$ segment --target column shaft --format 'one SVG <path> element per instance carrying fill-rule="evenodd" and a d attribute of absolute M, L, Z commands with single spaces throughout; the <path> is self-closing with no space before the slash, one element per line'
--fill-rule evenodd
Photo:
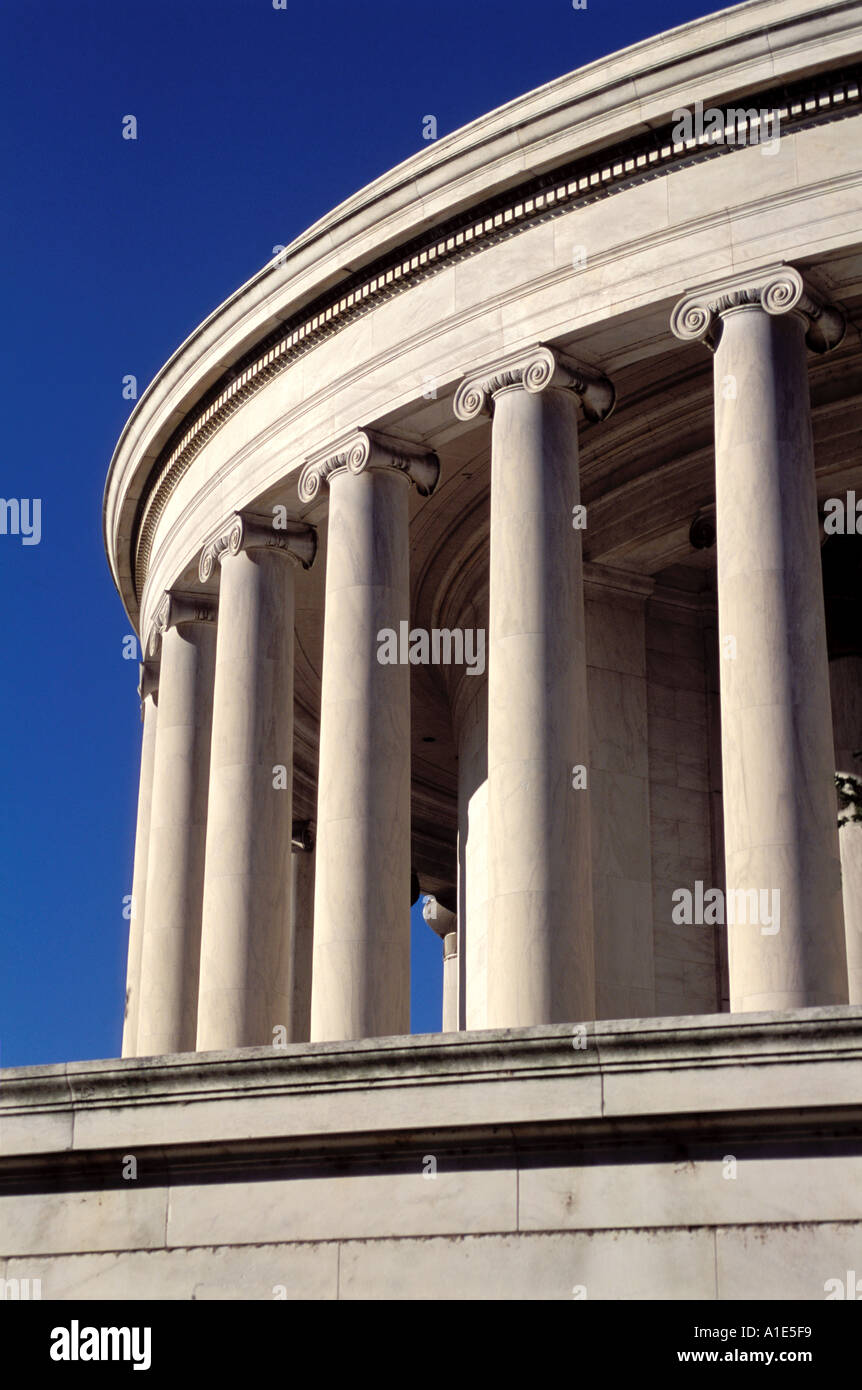
<path fill-rule="evenodd" d="M 731 1005 L 733 1011 L 779 1009 L 842 1003 L 847 999 L 830 704 L 804 321 L 797 313 L 773 314 L 750 302 L 723 312 L 721 334 L 715 357 L 716 408 L 716 489 L 724 821 L 729 923 L 728 928 Z M 752 890 L 770 910 L 775 890 L 779 922 L 751 922 Z"/>
<path fill-rule="evenodd" d="M 359 1038 L 410 1031 L 410 666 L 378 662 L 378 632 L 386 627 L 397 632 L 409 616 L 408 477 L 392 468 L 371 468 L 357 474 L 343 470 L 331 475 L 326 580 L 326 602 L 322 682 L 311 1040 Z"/>
<path fill-rule="evenodd" d="M 146 901 L 146 887 L 158 708 L 158 696 L 156 686 L 145 687 L 146 667 L 141 665 L 142 718 L 143 722 L 140 775 L 131 906 L 122 1057 L 137 1056 L 138 1024 L 140 1005 L 140 984 Z"/>
<path fill-rule="evenodd" d="M 275 1027 L 290 1029 L 291 999 L 290 913 L 293 749 L 294 565 L 277 549 L 259 548 L 222 553 L 202 929 L 197 1048 L 202 1051 L 271 1044 Z"/>
<path fill-rule="evenodd" d="M 442 1032 L 459 1032 L 459 984 L 457 931 L 453 931 L 445 937 L 443 945 L 443 987 Z"/>
<path fill-rule="evenodd" d="M 578 504 L 577 402 L 570 392 L 552 387 L 535 393 L 514 385 L 494 392 L 491 498 L 488 733 L 488 1027 L 526 1025 L 594 1017 L 594 982 L 589 790 L 572 788 L 572 766 L 589 763 L 583 592 L 580 533 L 572 527 L 572 508 Z"/>
<path fill-rule="evenodd" d="M 441 1032 L 457 1032 L 460 1027 L 459 1018 L 460 1012 L 458 916 L 452 910 L 447 908 L 432 895 L 427 895 L 422 908 L 423 918 L 441 941 L 443 952 Z"/>
<path fill-rule="evenodd" d="M 471 687 L 479 687 L 462 714 L 458 728 L 458 927 L 459 1027 L 467 1029 L 487 1029 L 487 949 L 488 927 L 487 901 L 488 889 L 487 677 L 471 680 Z"/>
<path fill-rule="evenodd" d="M 216 634 L 212 620 L 169 624 L 163 635 L 147 880 L 137 1055 L 142 1056 L 191 1051 L 195 1048 L 214 662 Z"/>
<path fill-rule="evenodd" d="M 862 657 L 854 655 L 836 657 L 830 663 L 830 684 L 833 715 L 836 771 L 859 781 L 862 777 L 862 733 Z M 839 836 L 848 979 L 848 1002 L 862 1005 L 862 822 L 851 819 L 849 810 L 844 810 Z"/>

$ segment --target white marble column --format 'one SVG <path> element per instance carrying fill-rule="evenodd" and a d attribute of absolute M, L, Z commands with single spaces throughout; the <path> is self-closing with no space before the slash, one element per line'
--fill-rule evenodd
<path fill-rule="evenodd" d="M 300 500 L 311 503 L 325 480 L 329 489 L 325 614 L 320 733 L 311 1028 L 312 1041 L 390 1035 L 409 1032 L 410 935 L 410 667 L 405 664 L 380 664 L 378 634 L 409 622 L 408 504 L 411 480 L 424 496 L 433 490 L 440 469 L 435 456 L 364 430 L 307 463 L 300 481 Z"/>
<path fill-rule="evenodd" d="M 796 269 L 780 265 L 716 283 L 686 297 L 675 308 L 671 328 L 682 340 L 705 339 L 714 351 L 717 549 L 726 889 L 736 920 L 727 924 L 732 1011 L 777 1010 L 847 1002 L 847 972 L 841 896 L 831 717 L 806 347 L 823 352 L 840 341 L 844 327 L 839 315 L 816 300 Z"/>
<path fill-rule="evenodd" d="M 270 1044 L 278 1027 L 290 1035 L 292 954 L 290 920 L 293 760 L 294 568 L 311 566 L 317 545 L 313 528 L 294 522 L 276 530 L 271 518 L 237 514 L 221 534 L 202 549 L 200 582 L 208 582 L 216 564 L 220 563 L 218 636 L 216 654 L 196 1050 L 209 1051 Z"/>
<path fill-rule="evenodd" d="M 158 668 L 155 663 L 146 661 L 140 664 L 139 690 L 143 728 L 133 878 L 131 900 L 125 1010 L 122 1047 L 122 1057 L 137 1056 L 138 1021 L 140 1002 L 140 978 L 145 916 L 147 863 L 148 859 L 158 705 Z"/>
<path fill-rule="evenodd" d="M 443 978 L 441 1032 L 459 1032 L 459 995 L 458 920 L 456 914 L 439 902 L 432 894 L 425 898 L 422 911 L 423 918 L 441 940 L 443 949 Z"/>
<path fill-rule="evenodd" d="M 462 383 L 454 400 L 457 417 L 468 421 L 485 409 L 493 414 L 492 441 L 488 687 L 488 1027 L 504 1027 L 592 1019 L 595 1011 L 589 787 L 573 787 L 573 767 L 589 767 L 581 532 L 573 526 L 573 508 L 579 504 L 578 445 L 578 395 L 589 418 L 602 420 L 614 406 L 611 383 L 546 347 L 540 346 L 494 363 Z"/>
<path fill-rule="evenodd" d="M 834 658 L 829 665 L 835 748 L 835 767 L 837 772 L 862 782 L 862 656 L 846 655 Z M 848 1002 L 862 1005 L 862 822 L 851 818 L 851 807 L 840 812 L 844 822 L 839 829 L 839 843 L 848 974 Z"/>
<path fill-rule="evenodd" d="M 162 1055 L 195 1050 L 213 685 L 216 639 L 216 604 L 212 596 L 172 593 L 166 596 L 155 625 L 161 636 L 159 703 L 150 827 L 137 1056 Z"/>

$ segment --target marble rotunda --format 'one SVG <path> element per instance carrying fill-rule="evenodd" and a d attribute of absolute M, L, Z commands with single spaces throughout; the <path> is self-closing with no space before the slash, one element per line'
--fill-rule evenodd
<path fill-rule="evenodd" d="M 859 422 L 858 73 L 837 50 L 835 65 L 779 74 L 753 54 L 745 72 L 714 71 L 709 109 L 725 116 L 719 140 L 641 92 L 647 78 L 632 71 L 609 104 L 589 91 L 593 70 L 557 81 L 417 155 L 324 218 L 225 302 L 177 352 L 134 410 L 114 455 L 105 496 L 105 537 L 115 579 L 147 654 L 141 674 L 144 732 L 123 1055 L 138 1056 L 409 1033 L 411 899 L 421 890 L 452 916 L 445 1014 L 453 1031 L 862 1002 L 858 834 L 846 831 L 844 899 L 834 774 L 860 772 L 862 643 L 829 653 L 821 564 L 824 502 L 860 486 Z M 679 921 L 680 894 L 713 894 L 703 921 Z M 481 637 L 483 663 L 464 661 L 464 634 Z M 836 756 L 832 719 L 848 732 Z"/>

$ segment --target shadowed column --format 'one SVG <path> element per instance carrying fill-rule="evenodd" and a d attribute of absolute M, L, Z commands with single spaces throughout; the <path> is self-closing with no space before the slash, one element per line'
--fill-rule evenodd
<path fill-rule="evenodd" d="M 577 398 L 580 394 L 588 417 L 601 420 L 612 410 L 614 395 L 610 382 L 540 345 L 493 364 L 461 384 L 454 402 L 457 416 L 466 421 L 489 409 L 492 415 L 488 710 L 488 903 L 487 908 L 488 1028 L 593 1019 L 595 1008 L 589 790 L 573 786 L 573 768 L 589 764 L 581 531 L 573 527 L 573 508 L 579 504 Z"/>
<path fill-rule="evenodd" d="M 862 821 L 854 818 L 859 812 L 858 807 L 851 805 L 842 808 L 839 835 L 848 977 L 848 1002 L 862 1005 Z M 862 656 L 848 655 L 831 660 L 829 668 L 834 729 L 836 771 L 844 778 L 854 779 L 857 784 L 862 780 Z"/>
<path fill-rule="evenodd" d="M 458 743 L 458 854 L 457 941 L 459 1027 L 466 1029 L 487 1028 L 487 896 L 488 892 L 487 765 L 488 694 L 486 674 L 475 681 L 466 676 L 458 693 L 464 698 L 456 704 L 454 714 Z M 487 616 L 483 611 L 481 624 L 487 631 Z"/>
<path fill-rule="evenodd" d="M 158 668 L 153 662 L 142 662 L 140 666 L 139 690 L 143 728 L 130 921 L 125 1012 L 122 1048 L 122 1057 L 137 1056 L 138 1021 L 140 1006 L 140 981 L 145 915 L 147 866 L 148 861 L 157 721 L 158 687 Z"/>
<path fill-rule="evenodd" d="M 291 1018 L 290 1041 L 305 1042 L 310 1041 L 315 864 L 314 831 L 309 823 L 295 823 L 292 859 L 291 926 L 292 953 Z"/>

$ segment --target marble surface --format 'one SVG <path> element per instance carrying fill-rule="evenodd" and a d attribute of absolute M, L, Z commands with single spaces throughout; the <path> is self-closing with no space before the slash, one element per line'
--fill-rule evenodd
<path fill-rule="evenodd" d="M 143 723 L 132 893 L 127 973 L 126 997 L 122 1049 L 122 1056 L 136 1056 L 140 1002 L 140 982 L 146 907 L 146 886 L 148 862 L 157 722 L 157 691 L 151 691 L 142 699 L 142 715 Z"/>
<path fill-rule="evenodd" d="M 862 1009 L 846 1006 L 777 1013 L 605 1022 L 591 1026 L 581 1050 L 567 1025 L 318 1044 L 5 1070 L 0 1076 L 0 1178 L 13 1165 L 16 1188 L 0 1195 L 0 1274 L 42 1280 L 45 1299 L 544 1298 L 734 1299 L 738 1296 L 823 1299 L 825 1280 L 844 1277 L 862 1230 L 860 1160 L 846 1139 L 858 1130 Z M 123 1178 L 123 1163 L 137 1154 L 137 1180 Z"/>
<path fill-rule="evenodd" d="M 735 653 L 720 662 L 724 817 L 727 887 L 779 891 L 781 926 L 773 936 L 744 923 L 728 927 L 732 1009 L 749 1009 L 847 1001 L 847 974 L 833 772 L 834 759 L 807 371 L 803 320 L 794 313 L 768 314 L 757 304 L 724 312 L 714 371 L 717 384 L 731 375 L 739 384 L 736 398 L 716 397 L 716 503 L 720 642 L 733 638 Z"/>
<path fill-rule="evenodd" d="M 196 1046 L 201 1051 L 270 1043 L 277 1028 L 292 1032 L 291 855 L 293 789 L 294 564 L 277 548 L 254 548 L 224 555 L 221 561 L 218 638 L 216 653 Z"/>
<path fill-rule="evenodd" d="M 595 1012 L 589 789 L 573 787 L 573 767 L 588 767 L 590 761 L 581 540 L 572 523 L 572 509 L 579 501 L 577 462 L 577 405 L 574 393 L 552 387 L 533 393 L 519 384 L 494 394 L 492 451 L 488 681 L 488 1025 L 524 1026 L 542 1021 L 592 1018 Z"/>
<path fill-rule="evenodd" d="M 216 632 L 212 620 L 170 625 L 162 636 L 159 704 L 149 841 L 146 905 L 141 965 L 141 993 L 136 1050 L 138 1056 L 187 1051 L 195 1046 L 202 904 L 209 783 L 209 767 Z"/>
<path fill-rule="evenodd" d="M 330 478 L 318 800 L 311 1022 L 311 1039 L 355 1038 L 404 1032 L 409 1025 L 410 959 L 409 911 L 410 867 L 410 666 L 379 663 L 377 633 L 408 619 L 409 591 L 408 512 L 409 481 L 405 475 L 391 468 L 335 473 Z"/>

